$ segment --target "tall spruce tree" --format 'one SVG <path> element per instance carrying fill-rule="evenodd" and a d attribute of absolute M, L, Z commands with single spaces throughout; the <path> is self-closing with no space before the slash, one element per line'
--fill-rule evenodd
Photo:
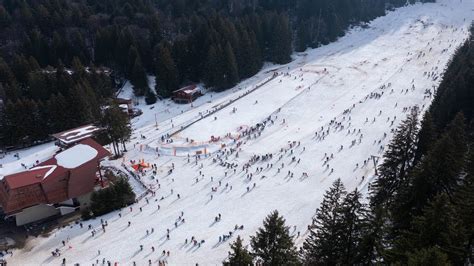
<path fill-rule="evenodd" d="M 416 106 L 396 130 L 392 141 L 388 144 L 388 148 L 383 157 L 383 162 L 378 168 L 378 177 L 371 187 L 371 204 L 389 204 L 394 199 L 392 196 L 403 187 L 407 186 L 408 181 L 407 178 L 408 172 L 412 165 L 415 157 L 416 147 L 418 136 L 418 117 L 419 111 Z"/>
<path fill-rule="evenodd" d="M 209 48 L 205 64 L 205 68 L 206 70 L 203 78 L 206 85 L 210 87 L 218 87 L 221 81 L 223 73 L 222 72 L 221 62 L 219 61 L 218 52 L 218 47 L 211 45 Z"/>
<path fill-rule="evenodd" d="M 436 133 L 435 128 L 433 123 L 433 119 L 430 113 L 431 112 L 426 112 L 423 117 L 421 124 L 420 129 L 418 136 L 418 140 L 415 158 L 414 164 L 415 164 L 421 160 L 422 156 L 426 154 L 430 148 L 430 146 L 435 139 Z"/>
<path fill-rule="evenodd" d="M 298 265 L 299 263 L 297 252 L 292 239 L 289 234 L 289 230 L 285 223 L 284 218 L 279 215 L 278 211 L 275 210 L 264 219 L 263 224 L 263 228 L 259 228 L 255 236 L 251 236 L 251 244 L 253 252 L 252 253 L 257 261 L 263 263 L 263 265 Z"/>
<path fill-rule="evenodd" d="M 270 60 L 276 63 L 281 64 L 288 63 L 291 59 L 291 51 L 292 53 L 291 40 L 292 40 L 288 17 L 283 14 L 279 14 L 274 16 L 272 23 L 271 41 L 269 46 L 270 54 Z"/>
<path fill-rule="evenodd" d="M 474 246 L 474 151 L 471 147 L 467 161 L 465 169 L 466 174 L 462 180 L 459 184 L 454 197 L 455 207 L 465 228 L 467 229 L 466 234 L 468 238 L 467 245 L 467 250 L 471 250 Z M 469 260 L 473 261 L 474 257 L 471 255 Z"/>
<path fill-rule="evenodd" d="M 390 250 L 391 255 L 394 262 L 407 263 L 409 253 L 415 250 L 420 250 L 435 247 L 439 248 L 443 253 L 447 254 L 450 261 L 455 265 L 462 265 L 466 256 L 465 244 L 467 237 L 466 232 L 463 227 L 458 215 L 448 196 L 444 192 L 435 197 L 423 210 L 422 215 L 414 217 L 411 229 L 403 233 L 402 237 L 396 241 L 393 250 Z"/>
<path fill-rule="evenodd" d="M 68 109 L 68 104 L 66 98 L 62 94 L 58 93 L 57 95 L 53 94 L 49 99 L 46 104 L 47 113 L 49 114 L 48 119 L 49 128 L 51 128 L 52 132 L 60 132 L 69 128 L 72 128 L 73 126 L 70 121 L 71 121 L 71 113 L 67 111 Z"/>
<path fill-rule="evenodd" d="M 238 71 L 235 56 L 232 47 L 229 42 L 227 43 L 224 50 L 223 67 L 224 67 L 223 72 L 223 81 L 221 85 L 220 84 L 219 89 L 226 89 L 234 86 L 237 82 L 239 78 L 238 75 Z"/>
<path fill-rule="evenodd" d="M 155 89 L 156 93 L 163 97 L 170 97 L 173 91 L 177 89 L 179 84 L 178 77 L 178 71 L 175 63 L 173 59 L 167 43 L 163 42 L 155 48 L 155 60 L 156 60 L 155 64 L 156 78 Z"/>
<path fill-rule="evenodd" d="M 157 99 L 157 97 L 155 93 L 150 89 L 146 92 L 145 97 L 145 102 L 148 106 L 149 105 L 156 103 Z"/>
<path fill-rule="evenodd" d="M 122 111 L 116 103 L 112 103 L 104 112 L 101 122 L 102 125 L 105 129 L 106 133 L 113 145 L 115 155 L 120 156 L 125 148 L 125 142 L 129 140 L 131 135 L 131 130 L 128 119 L 128 115 L 123 111 Z M 121 149 L 120 144 L 123 144 Z"/>
<path fill-rule="evenodd" d="M 423 206 L 436 195 L 442 192 L 452 195 L 458 186 L 463 169 L 466 163 L 466 153 L 467 149 L 464 126 L 464 119 L 462 114 L 458 114 L 448 127 L 447 131 L 440 136 L 432 145 L 431 149 L 415 169 L 411 183 L 410 189 L 407 189 L 407 194 L 411 195 L 412 202 L 411 207 L 420 211 Z"/>
<path fill-rule="evenodd" d="M 137 96 L 144 96 L 149 89 L 148 84 L 148 82 L 145 70 L 142 64 L 140 57 L 137 57 L 133 66 L 132 72 L 131 74 L 130 81 L 133 87 L 134 94 Z"/>
<path fill-rule="evenodd" d="M 368 214 L 368 210 L 366 206 L 362 201 L 362 194 L 356 189 L 345 196 L 340 210 L 342 219 L 340 228 L 341 250 L 340 263 L 343 265 L 350 265 L 368 263 L 365 259 L 366 259 L 362 246 L 364 241 L 364 237 L 370 232 L 369 227 Z"/>
<path fill-rule="evenodd" d="M 239 235 L 235 242 L 230 245 L 232 251 L 230 253 L 229 251 L 229 256 L 226 261 L 225 260 L 223 264 L 226 266 L 246 266 L 253 265 L 253 259 L 248 250 L 243 246 L 242 239 Z"/>
<path fill-rule="evenodd" d="M 322 202 L 316 213 L 316 217 L 314 226 L 310 231 L 309 235 L 303 245 L 303 253 L 304 263 L 307 265 L 335 265 L 339 263 L 341 258 L 341 249 L 343 245 L 341 237 L 341 230 L 343 219 L 341 211 L 346 191 L 341 180 L 337 179 L 329 190 L 325 194 Z"/>
<path fill-rule="evenodd" d="M 431 247 L 417 250 L 415 250 L 412 252 L 408 252 L 407 259 L 407 266 L 443 266 L 452 265 L 449 261 L 448 256 L 438 247 Z"/>

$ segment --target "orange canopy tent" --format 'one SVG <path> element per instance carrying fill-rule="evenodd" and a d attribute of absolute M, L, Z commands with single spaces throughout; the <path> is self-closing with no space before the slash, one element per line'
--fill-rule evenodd
<path fill-rule="evenodd" d="M 145 163 L 144 160 L 140 161 L 139 163 L 135 164 L 132 165 L 132 169 L 133 168 L 137 171 L 138 171 L 144 168 L 149 168 L 150 166 L 150 164 L 149 163 Z"/>

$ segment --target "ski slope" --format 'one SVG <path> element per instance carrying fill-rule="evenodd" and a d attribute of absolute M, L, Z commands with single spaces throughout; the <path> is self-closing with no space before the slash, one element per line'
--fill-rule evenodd
<path fill-rule="evenodd" d="M 393 130 L 414 106 L 426 110 L 439 83 L 444 69 L 455 50 L 467 38 L 469 25 L 474 18 L 474 1 L 442 0 L 437 3 L 419 4 L 401 8 L 371 22 L 367 29 L 355 28 L 335 43 L 295 55 L 292 63 L 280 66 L 268 66 L 257 75 L 223 94 L 213 93 L 202 97 L 192 105 L 175 105 L 167 101 L 157 103 L 152 109 L 145 107 L 143 115 L 134 121 L 134 133 L 124 160 L 106 162 L 117 167 L 130 167 L 130 160 L 142 160 L 157 165 L 156 176 L 149 170 L 140 177 L 142 182 L 156 193 L 156 197 L 148 196 L 130 208 L 101 217 L 109 225 L 102 231 L 99 219 L 84 222 L 84 228 L 74 224 L 54 231 L 49 236 L 31 239 L 23 250 L 15 250 L 13 256 L 7 258 L 9 265 L 59 264 L 65 257 L 68 263 L 90 264 L 105 261 L 127 265 L 147 265 L 149 260 L 155 265 L 164 261 L 171 265 L 219 265 L 226 258 L 230 243 L 239 235 L 243 237 L 246 245 L 267 214 L 276 209 L 284 216 L 297 245 L 301 245 L 308 233 L 307 229 L 325 191 L 336 178 L 341 178 L 348 190 L 358 189 L 366 193 L 368 184 L 373 178 L 374 167 L 370 156 L 382 156 L 385 145 L 391 140 Z M 263 123 L 266 125 L 246 135 L 244 131 Z M 251 158 L 270 154 L 272 158 L 264 161 Z M 61 251 L 61 257 L 53 257 L 50 252 L 57 248 Z M 219 241 L 219 237 L 231 232 L 232 236 L 226 241 Z M 90 224 L 99 232 L 93 236 L 86 226 Z M 193 245 L 189 240 L 195 238 L 202 245 Z M 196 152 L 203 152 L 199 159 L 193 156 Z M 236 225 L 244 225 L 243 229 L 234 230 Z M 163 250 L 171 252 L 169 256 L 162 254 Z M 216 222 L 215 218 L 219 213 L 222 218 Z M 171 133 L 171 138 L 161 137 Z"/>

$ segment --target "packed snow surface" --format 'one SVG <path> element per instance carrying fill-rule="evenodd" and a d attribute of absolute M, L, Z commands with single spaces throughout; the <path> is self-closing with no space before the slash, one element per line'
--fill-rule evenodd
<path fill-rule="evenodd" d="M 53 142 L 49 142 L 41 145 L 39 145 L 26 149 L 19 150 L 7 153 L 8 154 L 0 154 L 0 180 L 4 176 L 8 175 L 28 169 L 52 157 L 58 150 L 59 152 L 59 147 L 55 146 Z"/>
<path fill-rule="evenodd" d="M 93 159 L 97 156 L 98 152 L 93 148 L 87 145 L 82 144 L 78 144 L 56 155 L 55 157 L 58 165 L 67 168 L 75 168 Z"/>
<path fill-rule="evenodd" d="M 381 156 L 395 129 L 415 105 L 425 111 L 433 97 L 448 61 L 468 34 L 468 28 L 474 16 L 474 1 L 442 0 L 437 3 L 421 4 L 400 8 L 371 22 L 367 28 L 354 28 L 335 43 L 295 55 L 293 62 L 282 66 L 268 65 L 258 74 L 223 93 L 208 93 L 191 104 L 179 105 L 167 100 L 143 108 L 143 115 L 133 120 L 134 133 L 124 159 L 107 162 L 113 166 L 131 169 L 131 163 L 141 160 L 156 166 L 156 173 L 149 167 L 139 178 L 156 196 L 150 194 L 129 208 L 106 215 L 97 219 L 83 222 L 85 227 L 74 225 L 56 230 L 48 236 L 31 239 L 23 250 L 17 250 L 7 260 L 12 265 L 60 264 L 64 257 L 68 263 L 90 264 L 105 261 L 127 265 L 146 265 L 150 259 L 155 266 L 160 260 L 172 265 L 219 265 L 227 256 L 230 244 L 239 234 L 247 245 L 265 217 L 276 208 L 284 217 L 296 244 L 300 247 L 308 233 L 308 227 L 325 191 L 337 178 L 341 178 L 348 190 L 358 189 L 365 192 L 374 172 L 373 159 Z M 100 226 L 101 219 L 108 222 L 105 233 Z M 61 257 L 53 257 L 50 252 L 60 249 Z M 230 232 L 232 236 L 227 241 L 218 241 Z M 94 235 L 87 229 L 89 224 L 98 232 Z M 192 244 L 192 237 L 202 244 Z M 122 94 L 131 93 L 127 87 Z M 235 231 L 235 225 L 244 227 Z"/>

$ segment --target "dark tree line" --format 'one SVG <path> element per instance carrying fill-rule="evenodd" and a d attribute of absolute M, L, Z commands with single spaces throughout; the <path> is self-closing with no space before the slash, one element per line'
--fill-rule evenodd
<path fill-rule="evenodd" d="M 261 69 L 263 62 L 286 63 L 291 60 L 291 53 L 330 42 L 341 36 L 348 27 L 383 15 L 386 9 L 403 5 L 406 0 L 367 0 L 361 1 L 339 0 L 180 0 L 106 0 L 102 1 L 56 0 L 0 0 L 0 97 L 3 116 L 1 141 L 4 146 L 43 140 L 48 134 L 89 122 L 98 122 L 100 118 L 98 111 L 115 89 L 115 80 L 129 79 L 136 95 L 143 96 L 148 104 L 156 102 L 157 96 L 169 97 L 173 91 L 184 85 L 200 82 L 216 90 L 224 90 L 253 75 Z M 115 78 L 85 70 L 94 68 L 104 66 L 113 70 Z M 18 123 L 25 118 L 18 115 L 27 111 L 31 114 L 28 126 Z M 156 88 L 149 88 L 147 74 L 156 76 Z"/>
<path fill-rule="evenodd" d="M 67 70 L 62 64 L 55 68 L 39 68 L 35 59 L 31 57 L 28 61 L 23 57 L 18 57 L 11 67 L 0 58 L 0 80 L 5 81 L 0 83 L 0 99 L 4 99 L 0 105 L 0 146 L 27 145 L 48 138 L 49 134 L 55 133 L 89 123 L 97 122 L 101 118 L 100 103 L 112 95 L 113 87 L 111 78 L 96 68 L 84 68 L 78 58 L 73 59 L 74 67 Z M 19 80 L 15 77 L 25 75 L 27 78 Z"/>
<path fill-rule="evenodd" d="M 449 264 L 460 265 L 473 260 L 472 251 L 474 236 L 474 196 L 473 141 L 474 65 L 474 47 L 472 47 L 474 27 L 471 27 L 471 34 L 465 44 L 459 48 L 448 67 L 429 110 L 421 119 L 412 114 L 400 128 L 413 128 L 418 134 L 411 134 L 406 130 L 397 132 L 391 146 L 385 155 L 385 160 L 379 169 L 397 169 L 399 170 L 382 172 L 372 187 L 371 208 L 385 210 L 378 213 L 379 219 L 386 222 L 378 228 L 382 233 L 378 243 L 386 242 L 380 256 L 388 263 L 415 263 L 427 265 L 434 261 L 439 264 Z M 398 149 L 410 150 L 404 155 L 393 153 Z"/>

